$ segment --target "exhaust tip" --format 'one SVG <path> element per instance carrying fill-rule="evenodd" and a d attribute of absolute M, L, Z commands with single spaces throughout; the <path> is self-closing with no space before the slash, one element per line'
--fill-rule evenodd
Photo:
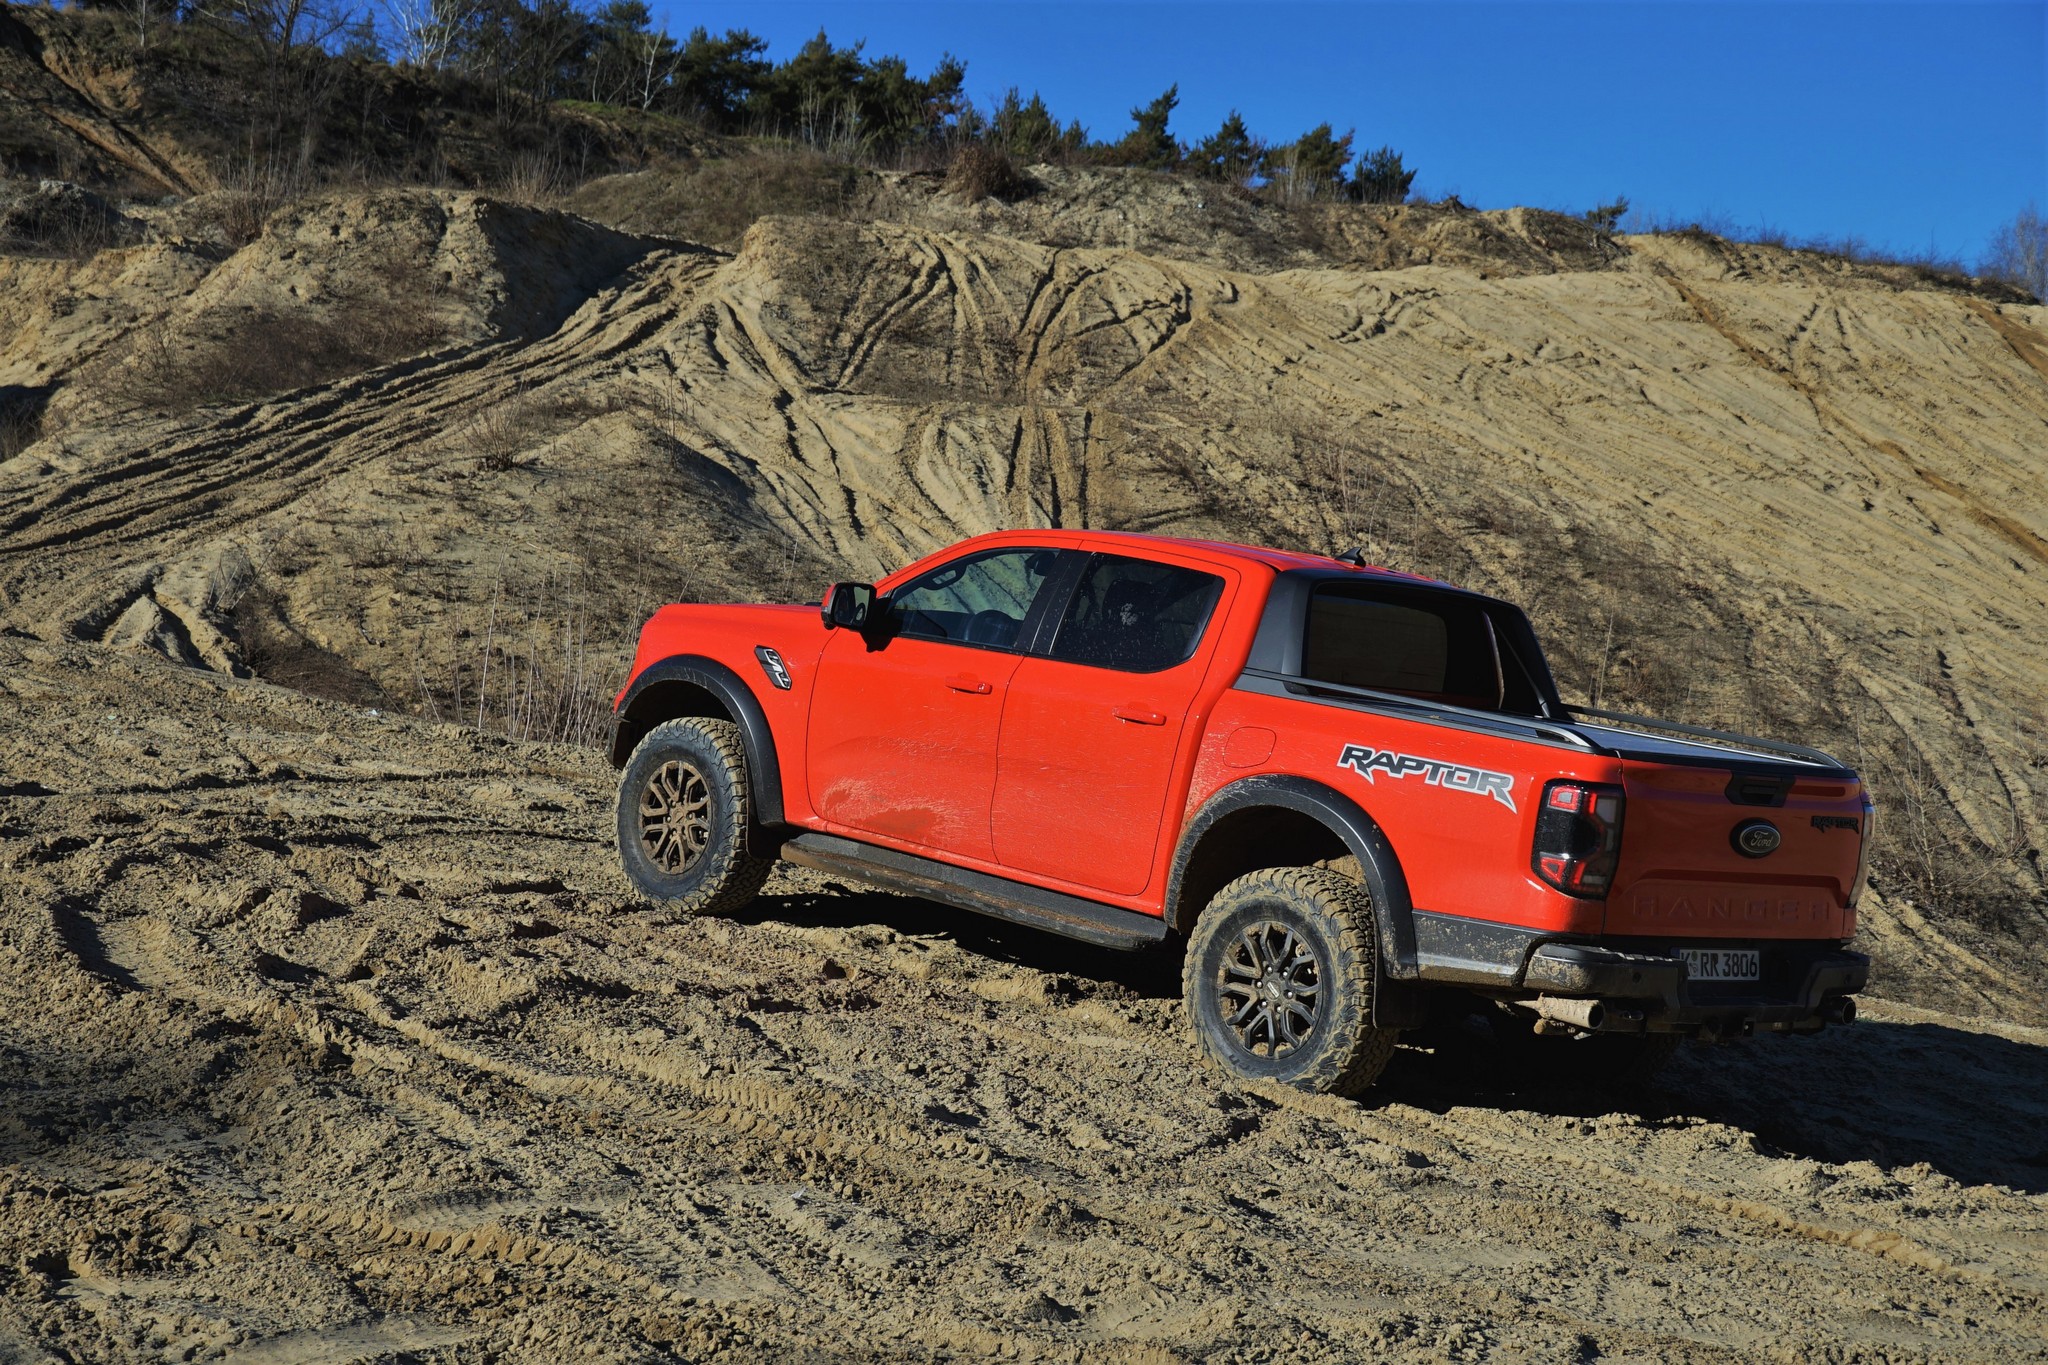
<path fill-rule="evenodd" d="M 1829 1024 L 1846 1025 L 1853 1024 L 1857 1015 L 1857 1007 L 1853 997 L 1845 996 L 1829 1001 L 1823 1012 L 1823 1017 Z"/>
<path fill-rule="evenodd" d="M 1540 1018 L 1587 1032 L 1600 1032 L 1607 1024 L 1607 1009 L 1601 1001 L 1591 999 L 1545 996 L 1539 996 L 1534 1003 L 1534 1009 Z"/>

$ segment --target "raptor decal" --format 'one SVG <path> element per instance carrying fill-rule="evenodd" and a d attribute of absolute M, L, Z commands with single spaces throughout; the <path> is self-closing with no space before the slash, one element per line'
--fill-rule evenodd
<path fill-rule="evenodd" d="M 1517 810 L 1513 796 L 1514 776 L 1506 773 L 1461 766 L 1439 760 L 1351 744 L 1341 750 L 1338 766 L 1353 769 L 1372 784 L 1380 773 L 1399 779 L 1421 775 L 1429 785 L 1491 797 L 1512 812 Z"/>

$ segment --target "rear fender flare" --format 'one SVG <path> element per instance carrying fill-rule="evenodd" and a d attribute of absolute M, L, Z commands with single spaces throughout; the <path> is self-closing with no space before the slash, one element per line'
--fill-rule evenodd
<path fill-rule="evenodd" d="M 1185 827 L 1175 852 L 1165 908 L 1169 922 L 1185 930 L 1202 907 L 1181 904 L 1188 891 L 1188 869 L 1206 834 L 1228 816 L 1253 809 L 1282 809 L 1308 816 L 1334 834 L 1357 861 L 1374 908 L 1382 977 L 1410 980 L 1418 975 L 1412 901 L 1406 878 L 1392 844 L 1371 816 L 1351 798 L 1321 782 L 1299 776 L 1264 775 L 1245 778 L 1226 786 L 1208 799 Z"/>
<path fill-rule="evenodd" d="M 764 710 L 747 684 L 729 667 L 705 656 L 673 655 L 649 665 L 638 674 L 615 710 L 615 727 L 609 755 L 613 768 L 622 768 L 630 755 L 635 735 L 674 716 L 655 714 L 649 708 L 657 704 L 648 694 L 663 683 L 684 683 L 710 693 L 741 728 L 747 759 L 754 821 L 759 827 L 783 824 L 784 812 L 778 753 Z"/>

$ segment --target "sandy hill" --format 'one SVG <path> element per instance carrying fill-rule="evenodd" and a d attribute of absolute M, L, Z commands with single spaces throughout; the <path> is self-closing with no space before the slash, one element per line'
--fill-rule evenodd
<path fill-rule="evenodd" d="M 725 251 L 647 233 L 664 188 L 602 182 L 590 192 L 641 233 L 461 192 L 393 190 L 291 205 L 239 251 L 187 235 L 159 210 L 143 243 L 78 258 L 0 257 L 0 384 L 31 441 L 0 468 L 0 612 L 37 637 L 119 644 L 431 715 L 475 706 L 487 650 L 545 684 L 510 699 L 515 726 L 564 732 L 613 678 L 634 621 L 667 598 L 807 597 L 833 575 L 874 573 L 969 532 L 1032 523 L 1166 530 L 1370 554 L 1523 601 L 1546 632 L 1566 688 L 1602 702 L 1832 745 L 1875 774 L 1887 813 L 1873 932 L 1893 989 L 2035 1017 L 2032 958 L 2041 937 L 2048 514 L 2040 456 L 2048 426 L 2048 330 L 2043 309 L 1802 254 L 1696 236 L 1605 239 L 1555 215 L 1422 209 L 1332 211 L 1333 262 L 1304 268 L 1290 244 L 1244 270 L 1221 263 L 1260 227 L 1255 206 L 1195 207 L 1190 187 L 1154 176 L 1048 172 L 1033 200 L 965 206 L 916 176 L 876 180 L 896 218 L 767 217 Z"/>
<path fill-rule="evenodd" d="M 792 213 L 735 209 L 746 166 L 697 163 L 595 180 L 552 208 L 454 189 L 314 195 L 238 233 L 212 198 L 105 205 L 104 240 L 0 255 L 0 1202 L 0 1358 L 617 1358 L 1292 1358 L 2023 1359 L 2043 1340 L 2043 827 L 2048 811 L 2048 308 L 1987 288 L 1694 234 L 1611 238 L 1556 214 L 1432 207 L 1285 212 L 1167 178 L 1044 168 L 1019 202 L 962 202 L 934 176 L 805 171 Z M 1156 969 L 792 873 L 745 917 L 667 924 L 627 897 L 610 864 L 598 731 L 636 622 L 661 600 L 813 596 L 977 530 L 1047 524 L 1158 530 L 1368 553 L 1526 603 L 1570 696 L 1822 743 L 1873 774 L 1885 840 L 1863 936 L 1881 962 L 1871 1023 L 1816 1039 L 1684 1057 L 1663 1089 L 1631 1103 L 1529 1091 L 1405 1052 L 1371 1107 L 1203 1083 Z"/>

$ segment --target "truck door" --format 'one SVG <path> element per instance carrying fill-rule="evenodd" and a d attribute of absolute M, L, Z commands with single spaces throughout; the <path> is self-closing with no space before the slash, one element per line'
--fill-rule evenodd
<path fill-rule="evenodd" d="M 1209 628 L 1227 584 L 1219 574 L 1184 563 L 1098 554 L 1086 566 L 1051 635 L 1049 644 L 1023 659 L 1012 678 L 1001 731 L 993 819 L 995 856 L 1009 869 L 1057 878 L 1105 894 L 1136 895 L 1147 886 L 1185 723 L 1213 653 L 1215 632 Z"/>
<path fill-rule="evenodd" d="M 879 629 L 834 631 L 819 661 L 806 748 L 809 786 L 817 813 L 845 831 L 900 840 L 940 854 L 993 862 L 989 828 L 1000 721 L 1026 623 L 1059 551 L 1005 547 L 953 560 L 890 593 Z"/>

